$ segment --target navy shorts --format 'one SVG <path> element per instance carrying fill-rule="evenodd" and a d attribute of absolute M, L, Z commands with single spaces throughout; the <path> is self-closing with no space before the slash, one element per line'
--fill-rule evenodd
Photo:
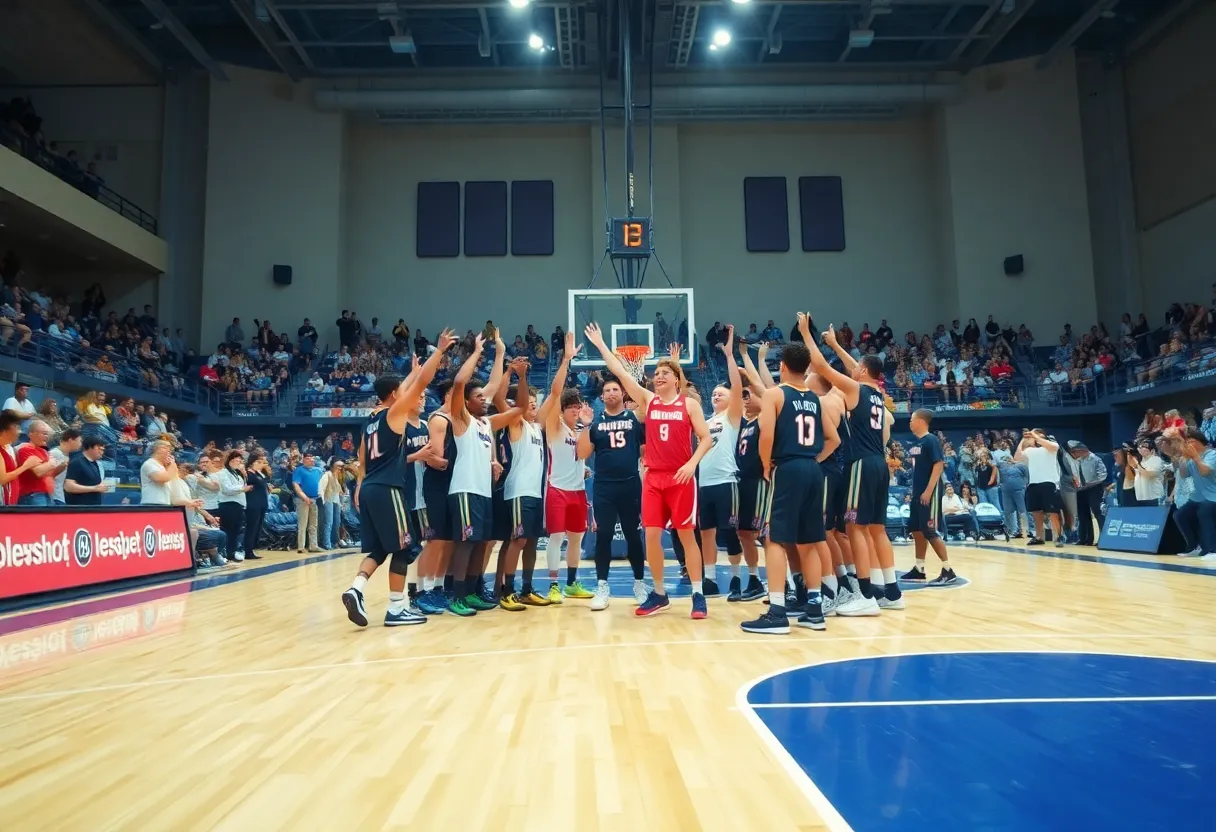
<path fill-rule="evenodd" d="M 512 526 L 510 502 L 505 499 L 503 491 L 499 489 L 494 491 L 491 498 L 492 512 L 492 535 L 490 539 L 497 541 L 507 541 L 511 539 Z"/>
<path fill-rule="evenodd" d="M 768 538 L 771 542 L 782 544 L 810 544 L 824 542 L 826 538 L 823 519 L 824 477 L 818 462 L 807 457 L 779 462 L 772 476 L 772 491 Z"/>
<path fill-rule="evenodd" d="M 769 483 L 761 477 L 756 479 L 742 479 L 738 485 L 739 500 L 738 517 L 738 530 L 763 533 L 768 520 L 769 498 L 771 491 Z"/>
<path fill-rule="evenodd" d="M 907 529 L 909 533 L 917 532 L 927 539 L 937 538 L 943 522 L 941 508 L 942 490 L 939 486 L 936 494 L 931 496 L 929 505 L 922 505 L 919 494 L 913 493 L 907 525 Z"/>
<path fill-rule="evenodd" d="M 510 530 L 509 539 L 535 540 L 545 536 L 545 522 L 544 507 L 542 499 L 538 497 L 518 497 L 506 502 L 510 520 Z"/>
<path fill-rule="evenodd" d="M 736 528 L 738 523 L 739 505 L 738 484 L 732 482 L 700 487 L 698 497 L 699 529 Z"/>
<path fill-rule="evenodd" d="M 360 490 L 360 535 L 363 552 L 380 564 L 395 552 L 408 550 L 413 542 L 409 528 L 409 512 L 407 508 L 404 489 L 386 485 L 364 484 Z"/>
<path fill-rule="evenodd" d="M 825 482 L 824 493 L 824 519 L 825 529 L 831 531 L 844 532 L 846 528 L 846 516 L 847 498 L 844 472 L 827 468 L 823 469 Z"/>
<path fill-rule="evenodd" d="M 853 462 L 848 471 L 848 481 L 846 505 L 846 522 L 858 525 L 883 525 L 886 521 L 890 475 L 884 455 L 871 455 Z"/>
<path fill-rule="evenodd" d="M 424 538 L 428 540 L 449 541 L 453 540 L 451 533 L 451 523 L 449 519 L 448 484 L 441 481 L 436 487 L 430 488 L 424 484 L 423 496 L 426 508 L 420 510 L 421 524 Z"/>
<path fill-rule="evenodd" d="M 451 525 L 448 539 L 458 542 L 483 542 L 493 540 L 493 510 L 491 497 L 462 492 L 448 495 L 448 512 Z"/>

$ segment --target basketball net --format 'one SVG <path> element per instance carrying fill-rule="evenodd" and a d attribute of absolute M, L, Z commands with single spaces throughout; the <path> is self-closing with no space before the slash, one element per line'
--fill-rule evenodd
<path fill-rule="evenodd" d="M 614 352 L 634 378 L 640 382 L 645 378 L 645 361 L 651 356 L 651 347 L 644 345 L 625 345 L 617 348 Z"/>

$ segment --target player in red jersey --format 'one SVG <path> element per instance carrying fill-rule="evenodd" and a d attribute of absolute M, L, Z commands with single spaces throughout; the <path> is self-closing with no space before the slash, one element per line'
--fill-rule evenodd
<path fill-rule="evenodd" d="M 683 396 L 684 377 L 677 359 L 663 358 L 658 361 L 653 374 L 654 393 L 642 387 L 607 346 L 597 324 L 592 323 L 585 328 L 585 336 L 600 352 L 610 373 L 621 381 L 628 396 L 646 410 L 646 438 L 643 461 L 645 468 L 642 498 L 642 523 L 646 533 L 646 555 L 655 588 L 636 610 L 638 616 L 653 615 L 670 605 L 663 583 L 664 555 L 661 535 L 668 521 L 689 554 L 700 551 L 693 529 L 696 517 L 696 484 L 694 478 L 698 464 L 712 446 L 708 427 L 699 403 Z M 702 586 L 702 564 L 698 557 L 689 557 L 686 563 L 692 585 L 692 619 L 707 618 L 707 609 Z M 692 441 L 694 434 L 698 442 L 694 451 Z"/>

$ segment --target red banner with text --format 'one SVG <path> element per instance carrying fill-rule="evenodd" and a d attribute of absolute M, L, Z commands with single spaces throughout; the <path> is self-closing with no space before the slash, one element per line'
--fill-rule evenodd
<path fill-rule="evenodd" d="M 182 509 L 116 508 L 94 511 L 75 510 L 68 508 L 31 511 L 0 511 L 0 600 L 192 569 L 193 562 L 189 532 Z"/>

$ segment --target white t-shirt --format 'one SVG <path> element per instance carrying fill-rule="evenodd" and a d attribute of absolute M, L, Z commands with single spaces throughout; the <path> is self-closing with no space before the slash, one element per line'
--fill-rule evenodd
<path fill-rule="evenodd" d="M 165 472 L 165 468 L 154 458 L 149 458 L 140 467 L 141 493 L 141 505 L 171 505 L 169 483 L 156 483 L 151 478 L 152 474 Z"/>
<path fill-rule="evenodd" d="M 5 401 L 2 410 L 14 410 L 24 416 L 23 424 L 36 417 L 36 409 L 31 400 L 27 398 L 23 401 L 18 401 L 14 395 Z"/>
<path fill-rule="evenodd" d="M 54 477 L 54 487 L 53 500 L 59 503 L 65 502 L 64 482 L 66 478 L 67 469 L 65 468 Z M 68 456 L 57 447 L 49 450 L 49 457 L 51 461 L 58 465 L 68 461 Z"/>
<path fill-rule="evenodd" d="M 1162 474 L 1164 463 L 1158 455 L 1154 454 L 1141 459 L 1141 469 L 1136 469 L 1134 483 L 1135 496 L 1137 500 L 1158 501 L 1165 496 L 1164 481 Z M 1153 473 L 1157 476 L 1147 476 L 1145 471 Z"/>
<path fill-rule="evenodd" d="M 1027 466 L 1029 484 L 1051 483 L 1057 486 L 1060 478 L 1060 471 L 1055 452 L 1051 452 L 1041 447 L 1027 447 L 1023 451 Z"/>

